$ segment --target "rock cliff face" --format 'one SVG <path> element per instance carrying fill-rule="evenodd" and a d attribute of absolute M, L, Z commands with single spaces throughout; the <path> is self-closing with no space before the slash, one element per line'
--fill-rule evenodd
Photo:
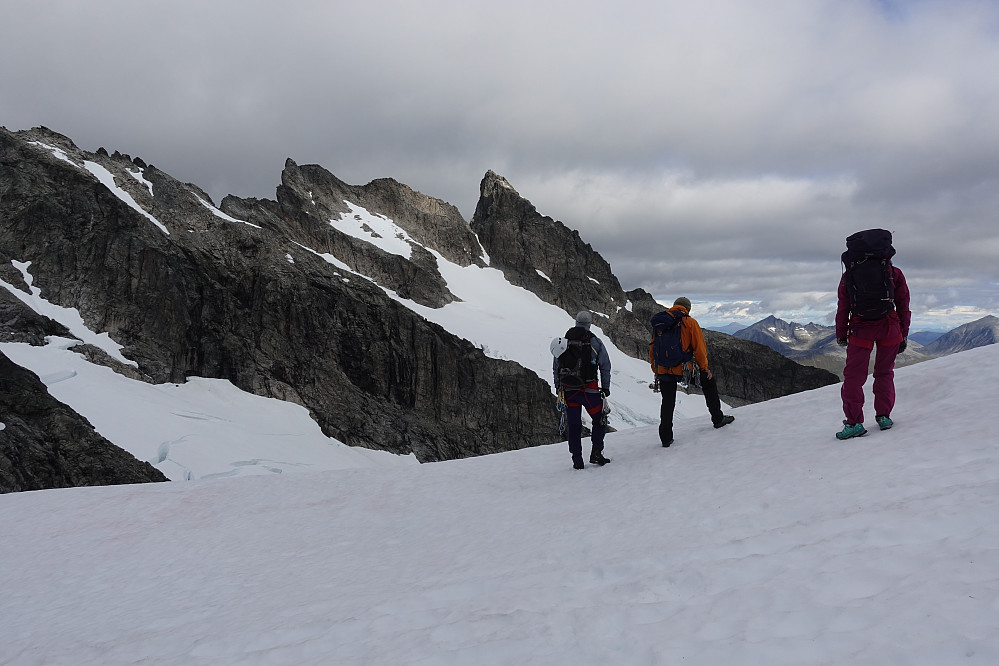
<path fill-rule="evenodd" d="M 471 225 L 488 253 L 493 266 L 501 268 L 509 281 L 535 292 L 545 300 L 558 305 L 573 315 L 580 310 L 589 309 L 596 315 L 595 322 L 622 351 L 641 359 L 647 358 L 651 329 L 649 322 L 652 316 L 664 308 L 642 289 L 624 292 L 609 266 L 592 247 L 562 223 L 542 215 L 502 177 L 489 171 L 480 184 L 480 197 Z M 711 366 L 718 379 L 719 391 L 727 402 L 734 405 L 756 402 L 836 383 L 838 378 L 827 371 L 799 365 L 761 345 L 736 339 L 729 335 L 706 331 Z"/>
<path fill-rule="evenodd" d="M 35 375 L 11 362 L 4 354 L 0 353 L 0 420 L 4 425 L 0 432 L 0 493 L 81 486 L 155 482 L 168 480 L 157 469 L 115 446 L 99 435 L 89 423 L 75 412 L 50 396 L 45 387 Z"/>
<path fill-rule="evenodd" d="M 287 164 L 278 201 L 225 198 L 224 213 L 213 208 L 205 192 L 124 156 L 86 153 L 58 134 L 38 129 L 14 134 L 0 129 L 0 248 L 10 260 L 29 261 L 33 283 L 54 303 L 77 308 L 92 330 L 108 331 L 151 382 L 179 382 L 190 376 L 221 378 L 258 395 L 294 401 L 308 407 L 325 433 L 348 444 L 415 454 L 422 461 L 442 460 L 555 442 L 554 402 L 547 383 L 516 364 L 486 357 L 481 351 L 391 300 L 379 287 L 350 270 L 372 277 L 401 295 L 432 306 L 452 299 L 428 251 L 405 259 L 341 233 L 329 224 L 329 218 L 347 211 L 343 197 L 378 214 L 404 210 L 412 237 L 449 237 L 449 256 L 473 263 L 481 253 L 473 236 L 454 209 L 387 180 L 351 189 L 320 168 Z M 91 174 L 102 169 L 113 176 L 115 186 L 128 194 L 147 214 L 134 209 Z M 334 251 L 347 268 L 329 263 L 322 255 Z"/>

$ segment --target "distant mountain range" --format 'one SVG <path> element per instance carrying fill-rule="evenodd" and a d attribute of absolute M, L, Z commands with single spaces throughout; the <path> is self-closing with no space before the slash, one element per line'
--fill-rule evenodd
<path fill-rule="evenodd" d="M 940 331 L 929 330 L 925 331 L 910 332 L 908 337 L 910 342 L 915 342 L 923 346 L 927 345 L 941 337 L 946 331 Z"/>
<path fill-rule="evenodd" d="M 999 335 L 999 318 L 991 315 L 958 327 L 944 334 L 923 348 L 924 353 L 934 356 L 940 356 L 996 343 Z"/>
<path fill-rule="evenodd" d="M 732 335 L 739 331 L 740 331 L 747 327 L 743 324 L 733 322 L 723 326 L 704 326 L 704 328 L 715 331 Z"/>
<path fill-rule="evenodd" d="M 772 315 L 749 326 L 732 323 L 714 330 L 728 333 L 737 338 L 762 344 L 797 362 L 819 367 L 841 375 L 846 351 L 835 343 L 835 327 L 812 323 L 804 324 L 787 322 Z M 948 332 L 924 331 L 910 333 L 908 349 L 900 355 L 898 365 L 903 366 L 995 343 L 999 334 L 999 318 L 991 315 L 958 327 Z"/>
<path fill-rule="evenodd" d="M 834 328 L 811 323 L 805 325 L 794 322 L 787 322 L 772 315 L 735 333 L 735 337 L 763 344 L 790 358 L 806 358 L 814 354 L 816 350 L 836 346 Z"/>

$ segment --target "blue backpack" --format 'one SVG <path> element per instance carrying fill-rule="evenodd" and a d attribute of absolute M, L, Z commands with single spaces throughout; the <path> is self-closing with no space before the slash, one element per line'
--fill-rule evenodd
<path fill-rule="evenodd" d="M 680 311 L 668 310 L 654 315 L 651 320 L 653 331 L 652 347 L 654 363 L 663 368 L 671 368 L 688 362 L 693 359 L 693 352 L 682 349 L 681 334 L 684 318 L 689 316 Z"/>

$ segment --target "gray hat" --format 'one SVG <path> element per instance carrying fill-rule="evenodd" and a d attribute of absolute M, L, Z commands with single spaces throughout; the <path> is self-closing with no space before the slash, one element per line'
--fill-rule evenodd
<path fill-rule="evenodd" d="M 578 326 L 581 326 L 588 329 L 592 321 L 592 316 L 590 312 L 586 310 L 582 310 L 576 315 L 575 322 Z"/>
<path fill-rule="evenodd" d="M 681 296 L 674 301 L 674 306 L 677 305 L 683 306 L 687 311 L 689 313 L 691 309 L 691 301 L 686 297 Z"/>

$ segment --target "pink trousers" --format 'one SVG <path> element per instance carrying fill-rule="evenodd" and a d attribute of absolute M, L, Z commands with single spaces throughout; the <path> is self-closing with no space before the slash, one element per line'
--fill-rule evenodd
<path fill-rule="evenodd" d="M 865 398 L 863 388 L 867 378 L 872 349 L 855 344 L 849 344 L 847 348 L 847 356 L 844 372 L 844 379 L 841 389 L 841 394 L 845 419 L 848 424 L 864 422 L 863 409 Z M 874 409 L 876 415 L 890 415 L 895 402 L 894 373 L 894 365 L 900 343 L 884 344 L 877 341 L 873 374 Z"/>

